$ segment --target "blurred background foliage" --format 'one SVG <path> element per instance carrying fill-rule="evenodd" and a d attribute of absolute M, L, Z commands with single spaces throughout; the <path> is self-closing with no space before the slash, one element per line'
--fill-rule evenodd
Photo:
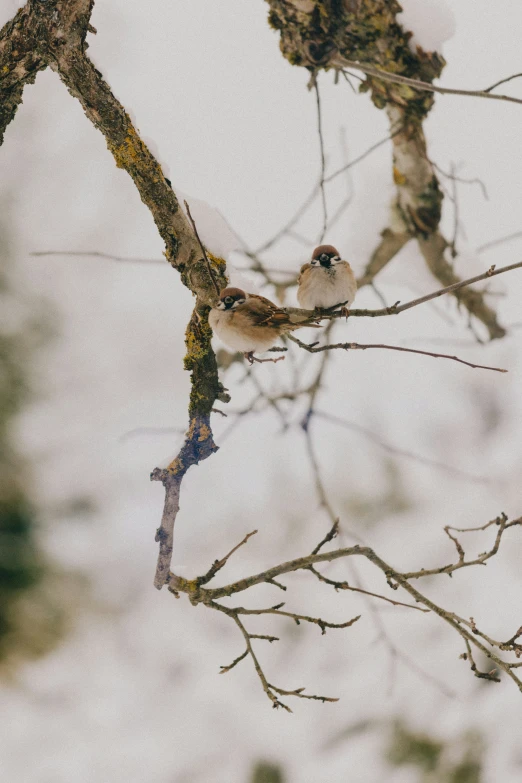
<path fill-rule="evenodd" d="M 485 750 L 484 738 L 478 733 L 469 731 L 448 741 L 441 740 L 433 735 L 415 731 L 400 720 L 393 723 L 386 758 L 393 767 L 411 767 L 417 770 L 417 783 L 482 783 L 482 763 Z"/>
<path fill-rule="evenodd" d="M 9 204 L 14 197 L 11 193 L 3 195 L 0 213 L 0 373 L 0 676 L 13 677 L 20 663 L 50 652 L 62 637 L 69 625 L 72 595 L 83 581 L 72 571 L 62 569 L 46 555 L 42 533 L 43 522 L 52 512 L 39 504 L 33 481 L 36 465 L 30 454 L 21 453 L 17 428 L 18 418 L 39 398 L 37 353 L 55 334 L 53 315 L 49 303 L 26 294 L 15 282 L 16 276 L 11 274 L 12 251 L 9 233 Z"/>
<path fill-rule="evenodd" d="M 408 783 L 483 783 L 483 761 L 487 747 L 484 737 L 478 731 L 467 731 L 453 738 L 444 740 L 433 734 L 416 731 L 403 720 L 399 718 L 386 723 L 378 721 L 353 725 L 328 746 L 330 750 L 339 743 L 367 733 L 379 731 L 383 738 L 382 759 L 390 766 L 391 770 L 403 768 L 408 771 Z M 288 783 L 282 766 L 266 761 L 259 761 L 254 764 L 249 783 Z M 346 783 L 356 782 L 348 768 L 346 772 Z"/>

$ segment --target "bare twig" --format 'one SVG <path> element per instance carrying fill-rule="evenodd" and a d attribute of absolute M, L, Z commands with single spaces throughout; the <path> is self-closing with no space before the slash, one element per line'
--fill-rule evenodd
<path fill-rule="evenodd" d="M 316 98 L 317 116 L 317 126 L 319 139 L 321 166 L 320 188 L 323 214 L 323 226 L 319 244 L 323 240 L 327 230 L 328 220 L 327 206 L 325 188 L 325 167 L 326 167 L 324 142 L 322 126 L 322 117 L 320 95 L 318 83 L 317 79 L 314 80 L 314 86 Z"/>
<path fill-rule="evenodd" d="M 124 263 L 130 263 L 150 265 L 161 265 L 165 267 L 165 259 L 158 259 L 134 257 L 119 256 L 99 251 L 51 251 L 39 251 L 31 252 L 30 255 L 36 257 L 60 256 L 67 257 L 92 257 Z"/>
<path fill-rule="evenodd" d="M 390 656 L 391 669 L 391 673 L 389 685 L 389 696 L 393 688 L 393 675 L 397 661 L 401 662 L 411 671 L 415 673 L 418 677 L 434 686 L 448 698 L 455 698 L 455 693 L 431 673 L 427 671 L 393 642 L 388 633 L 380 612 L 376 604 L 363 594 L 363 600 L 367 606 L 378 633 L 377 641 L 382 641 L 385 645 Z M 357 587 L 361 587 L 358 571 L 354 562 L 348 561 L 344 564 L 348 568 Z M 343 531 L 339 534 L 343 537 Z"/>
<path fill-rule="evenodd" d="M 491 480 L 487 477 L 478 476 L 471 474 L 445 462 L 440 462 L 416 453 L 398 447 L 390 444 L 383 440 L 373 431 L 355 422 L 346 420 L 322 410 L 315 409 L 314 415 L 323 420 L 361 434 L 387 452 L 396 456 L 408 458 L 420 464 L 422 464 L 442 470 L 454 477 L 477 483 L 486 483 Z"/>
<path fill-rule="evenodd" d="M 418 571 L 403 573 L 402 576 L 406 579 L 415 579 L 426 576 L 442 574 L 448 574 L 451 576 L 453 572 L 461 568 L 476 565 L 482 565 L 497 553 L 499 548 L 502 537 L 506 529 L 513 527 L 522 525 L 522 518 L 516 519 L 509 523 L 505 514 L 503 514 L 485 525 L 478 528 L 461 529 L 448 527 L 446 531 L 449 537 L 455 542 L 455 538 L 449 534 L 450 529 L 459 532 L 469 532 L 473 531 L 484 530 L 493 525 L 498 526 L 497 534 L 491 550 L 480 555 L 475 559 L 466 561 L 460 542 L 457 548 L 459 559 L 457 563 L 430 569 L 422 569 Z"/>
<path fill-rule="evenodd" d="M 377 314 L 381 315 L 398 314 L 419 305 L 432 300 L 448 293 L 452 293 L 460 289 L 471 285 L 482 280 L 489 279 L 493 277 L 522 267 L 522 262 L 518 262 L 498 269 L 493 265 L 485 272 L 472 278 L 447 286 L 432 293 L 408 302 L 403 305 L 394 305 L 390 308 L 385 308 L 382 310 L 373 312 L 372 316 Z M 357 311 L 350 310 L 350 315 L 355 315 Z"/>
<path fill-rule="evenodd" d="M 204 257 L 210 277 L 218 298 L 220 294 L 220 288 L 218 284 L 210 263 L 206 250 L 201 240 L 194 220 L 191 214 L 189 205 L 185 199 L 184 203 L 187 214 Z"/>
<path fill-rule="evenodd" d="M 457 176 L 455 172 L 448 173 L 437 163 L 430 159 L 430 163 L 436 171 L 440 173 L 444 177 L 452 181 L 472 185 L 479 185 L 485 200 L 489 200 L 488 192 L 485 184 L 479 177 L 471 178 Z"/>
<path fill-rule="evenodd" d="M 496 82 L 492 85 L 484 90 L 487 94 L 497 87 L 503 84 L 518 78 L 522 77 L 522 73 L 518 73 L 502 79 Z"/>
<path fill-rule="evenodd" d="M 262 635 L 250 634 L 238 615 L 262 613 L 255 611 L 249 612 L 241 607 L 229 608 L 212 601 L 209 605 L 218 611 L 222 612 L 233 619 L 240 631 L 246 643 L 246 650 L 229 665 L 221 667 L 221 673 L 225 673 L 231 670 L 248 655 L 251 657 L 256 672 L 260 680 L 264 691 L 272 703 L 273 708 L 282 708 L 289 712 L 293 712 L 287 705 L 279 700 L 276 695 L 293 696 L 300 698 L 317 700 L 324 702 L 336 702 L 338 698 L 308 694 L 304 693 L 304 687 L 292 690 L 286 690 L 269 683 L 254 651 L 251 641 L 253 639 L 262 639 L 271 642 L 278 641 L 277 637 Z M 279 613 L 291 617 L 297 622 L 301 619 L 315 622 L 314 618 L 308 618 L 288 613 Z M 323 633 L 326 627 L 334 628 L 347 627 L 359 618 L 355 618 L 347 624 L 340 625 L 330 624 L 324 624 Z M 272 610 L 276 612 L 276 606 Z M 271 611 L 267 609 L 265 613 Z"/>
<path fill-rule="evenodd" d="M 314 185 L 309 195 L 299 207 L 290 219 L 279 231 L 257 248 L 254 252 L 256 256 L 271 248 L 275 244 L 284 236 L 286 235 L 305 213 L 315 200 L 320 190 L 321 176 Z"/>
<path fill-rule="evenodd" d="M 215 561 L 205 575 L 197 578 L 198 585 L 202 585 L 206 584 L 213 579 L 216 574 L 225 566 L 229 558 L 242 546 L 246 544 L 249 539 L 259 531 L 255 530 L 246 535 L 239 544 L 234 547 L 222 558 Z"/>
<path fill-rule="evenodd" d="M 522 104 L 522 100 L 513 96 L 495 94 L 489 91 L 499 84 L 506 82 L 516 76 L 509 77 L 494 85 L 486 90 L 468 90 L 436 86 L 431 83 L 388 72 L 374 66 L 345 59 L 338 54 L 330 62 L 331 66 L 347 67 L 358 70 L 371 76 L 391 82 L 407 85 L 417 90 L 436 93 L 489 99 L 501 101 L 505 101 Z"/>
<path fill-rule="evenodd" d="M 335 349 L 350 350 L 384 349 L 417 354 L 428 356 L 434 358 L 441 358 L 450 359 L 470 367 L 495 371 L 505 373 L 509 371 L 506 369 L 476 364 L 464 360 L 454 355 L 432 352 L 398 346 L 379 344 L 341 343 L 319 346 L 315 343 L 309 344 L 304 343 L 293 335 L 289 335 L 289 339 L 296 343 L 301 348 L 311 353 L 318 353 Z"/>
<path fill-rule="evenodd" d="M 363 153 L 347 163 L 324 179 L 324 183 L 328 183 L 343 173 L 347 171 L 369 156 L 373 152 L 391 140 L 402 130 L 402 126 L 391 130 L 393 132 L 372 145 Z"/>
<path fill-rule="evenodd" d="M 500 682 L 500 679 L 496 673 L 497 669 L 494 669 L 489 672 L 483 672 L 479 670 L 474 660 L 471 647 L 469 640 L 465 638 L 464 640 L 467 652 L 459 657 L 465 660 L 469 660 L 471 669 L 476 677 L 478 678 L 496 682 Z"/>
<path fill-rule="evenodd" d="M 325 536 L 319 543 L 312 551 L 313 555 L 318 554 L 322 547 L 334 539 L 338 535 L 339 529 L 339 519 L 337 518 L 332 526 Z"/>
<path fill-rule="evenodd" d="M 522 238 L 522 231 L 517 231 L 503 237 L 488 242 L 483 244 L 477 248 L 476 252 L 481 253 L 494 248 L 502 244 L 512 241 L 512 240 Z"/>
<path fill-rule="evenodd" d="M 232 661 L 232 663 L 228 665 L 224 665 L 220 666 L 221 671 L 220 672 L 221 674 L 229 672 L 232 669 L 242 660 L 250 653 L 248 647 L 242 654 Z"/>
<path fill-rule="evenodd" d="M 310 566 L 309 570 L 322 582 L 334 587 L 337 590 L 345 590 L 357 592 L 368 596 L 378 598 L 395 606 L 400 606 L 417 610 L 428 614 L 430 610 L 415 605 L 393 600 L 382 595 L 358 587 L 350 586 L 346 580 L 341 582 L 327 578 L 313 566 Z"/>
<path fill-rule="evenodd" d="M 280 604 L 266 609 L 249 609 L 242 607 L 236 607 L 234 611 L 242 615 L 261 615 L 270 614 L 278 616 L 290 618 L 299 626 L 302 622 L 318 626 L 321 630 L 321 634 L 324 635 L 327 629 L 341 629 L 348 628 L 360 619 L 360 614 L 343 623 L 333 623 L 320 618 L 281 610 L 281 607 L 285 604 Z"/>

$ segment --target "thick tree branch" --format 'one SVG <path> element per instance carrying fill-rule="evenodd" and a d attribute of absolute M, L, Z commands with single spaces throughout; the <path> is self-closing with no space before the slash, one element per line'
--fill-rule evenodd
<path fill-rule="evenodd" d="M 211 331 L 207 321 L 209 306 L 216 301 L 219 289 L 226 285 L 225 262 L 213 256 L 209 260 L 194 228 L 190 224 L 159 164 L 139 136 L 124 108 L 115 97 L 103 77 L 86 55 L 86 38 L 94 0 L 30 0 L 0 33 L 0 97 L 4 97 L 0 114 L 0 140 L 6 124 L 13 118 L 24 84 L 34 79 L 36 71 L 48 64 L 60 77 L 73 97 L 79 100 L 88 118 L 103 135 L 118 167 L 125 169 L 132 178 L 144 203 L 148 208 L 164 241 L 166 258 L 181 274 L 182 281 L 197 297 L 195 309 L 187 330 L 185 368 L 191 372 L 192 387 L 189 408 L 189 426 L 184 444 L 178 456 L 166 470 L 154 470 L 151 479 L 162 481 L 166 492 L 162 522 L 156 536 L 160 549 L 155 584 L 159 589 L 168 577 L 172 553 L 174 524 L 179 508 L 179 497 L 181 482 L 188 468 L 216 451 L 210 426 L 210 415 L 216 399 L 229 400 L 219 381 L 216 360 L 211 344 Z"/>
<path fill-rule="evenodd" d="M 0 31 L 0 145 L 2 144 L 6 127 L 12 121 L 21 102 L 25 85 L 33 83 L 38 72 L 46 67 L 45 50 L 41 39 L 42 17 L 33 7 L 31 3 L 27 3 Z"/>

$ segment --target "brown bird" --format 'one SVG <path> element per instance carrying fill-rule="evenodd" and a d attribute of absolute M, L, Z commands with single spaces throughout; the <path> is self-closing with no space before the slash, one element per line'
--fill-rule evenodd
<path fill-rule="evenodd" d="M 218 305 L 210 310 L 208 319 L 210 326 L 225 344 L 236 351 L 241 351 L 252 364 L 255 360 L 253 356 L 254 352 L 263 352 L 271 348 L 282 334 L 311 324 L 304 324 L 290 320 L 291 316 L 269 300 L 259 295 L 245 293 L 241 288 L 229 287 L 221 291 Z"/>
<path fill-rule="evenodd" d="M 341 259 L 340 254 L 333 245 L 321 245 L 314 250 L 311 261 L 303 265 L 298 280 L 297 298 L 302 308 L 309 309 L 328 309 L 343 304 L 345 309 L 350 307 L 356 295 L 357 287 L 355 276 L 349 263 Z"/>

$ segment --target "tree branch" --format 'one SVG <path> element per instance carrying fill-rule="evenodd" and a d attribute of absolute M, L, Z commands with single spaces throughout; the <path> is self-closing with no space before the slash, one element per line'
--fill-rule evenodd
<path fill-rule="evenodd" d="M 265 692 L 275 707 L 289 708 L 278 700 L 277 695 L 301 695 L 303 690 L 287 691 L 271 685 L 263 670 L 251 644 L 253 637 L 276 642 L 276 637 L 262 635 L 250 635 L 240 617 L 271 615 L 289 618 L 298 624 L 304 622 L 317 625 L 323 634 L 329 629 L 347 628 L 357 622 L 359 615 L 343 623 L 332 623 L 321 618 L 283 610 L 283 602 L 266 608 L 250 609 L 240 606 L 232 607 L 224 606 L 219 600 L 247 590 L 259 584 L 273 584 L 276 577 L 298 571 L 310 571 L 321 581 L 337 590 L 352 589 L 362 594 L 386 600 L 399 606 L 435 613 L 458 633 L 464 641 L 469 659 L 473 664 L 472 649 L 476 648 L 486 655 L 494 664 L 496 669 L 504 671 L 522 692 L 522 682 L 515 671 L 522 663 L 506 661 L 495 652 L 495 648 L 512 653 L 518 658 L 522 653 L 522 647 L 517 641 L 522 634 L 522 627 L 507 642 L 497 642 L 478 629 L 472 618 L 468 621 L 434 602 L 409 583 L 411 579 L 431 574 L 448 573 L 458 569 L 483 564 L 497 553 L 502 537 L 508 528 L 522 525 L 522 517 L 509 522 L 504 514 L 479 528 L 465 530 L 485 530 L 495 524 L 498 528 L 493 548 L 474 560 L 466 560 L 463 548 L 456 544 L 459 556 L 458 563 L 427 571 L 403 573 L 395 569 L 386 562 L 370 547 L 358 545 L 321 553 L 322 547 L 334 539 L 339 531 L 337 521 L 310 554 L 287 562 L 219 588 L 210 589 L 202 587 L 200 579 L 188 580 L 170 573 L 169 588 L 173 593 L 185 592 L 193 605 L 202 603 L 209 608 L 223 613 L 232 618 L 244 637 L 247 649 L 228 666 L 222 667 L 222 671 L 228 671 L 249 655 Z M 328 579 L 317 570 L 316 565 L 354 556 L 363 556 L 382 572 L 390 588 L 394 590 L 402 588 L 414 598 L 415 605 L 388 599 L 384 596 L 361 588 L 352 588 L 346 583 Z M 446 531 L 455 544 L 455 538 L 449 534 L 449 530 L 461 530 L 448 527 Z M 333 700 L 328 697 L 313 697 L 325 701 Z M 471 665 L 475 675 L 477 670 Z"/>
<path fill-rule="evenodd" d="M 475 97 L 494 100 L 505 101 L 522 104 L 522 100 L 513 96 L 491 93 L 492 89 L 512 79 L 517 78 L 521 74 L 516 74 L 501 80 L 485 90 L 468 90 L 436 86 L 429 82 L 423 81 L 387 71 L 369 64 L 348 60 L 337 54 L 328 64 L 342 69 L 347 67 L 360 71 L 368 75 L 393 83 L 406 85 L 416 90 L 435 93 L 468 97 Z"/>
<path fill-rule="evenodd" d="M 493 265 L 486 272 L 463 281 L 452 282 L 443 288 L 431 293 L 402 304 L 398 302 L 388 307 L 376 309 L 363 309 L 351 308 L 347 317 L 380 317 L 400 314 L 405 311 L 449 293 L 455 293 L 475 283 L 522 267 L 522 261 L 498 269 Z M 286 312 L 298 318 L 300 322 L 304 322 L 304 317 L 308 316 L 307 322 L 314 323 L 324 320 L 333 320 L 342 318 L 346 315 L 338 309 L 320 312 L 303 310 L 299 308 L 287 307 Z M 470 295 L 478 292 L 469 292 Z"/>
<path fill-rule="evenodd" d="M 423 355 L 435 358 L 443 358 L 456 361 L 472 368 L 476 368 L 500 372 L 504 373 L 509 371 L 501 368 L 476 364 L 464 360 L 454 355 L 438 353 L 398 346 L 379 344 L 339 343 L 319 346 L 315 343 L 307 344 L 303 342 L 293 335 L 289 335 L 289 339 L 294 342 L 301 348 L 310 353 L 319 353 L 335 349 L 348 350 L 385 349 Z"/>

